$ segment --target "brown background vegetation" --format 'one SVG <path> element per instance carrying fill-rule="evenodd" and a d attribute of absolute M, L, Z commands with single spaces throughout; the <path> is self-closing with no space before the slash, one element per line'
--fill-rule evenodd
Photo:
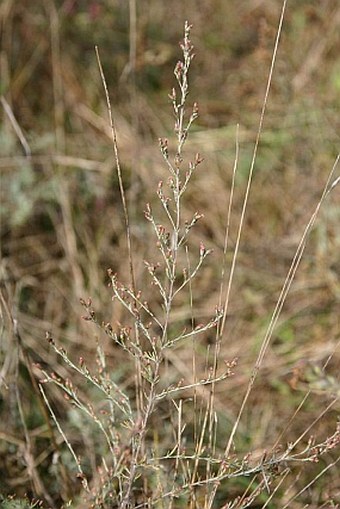
<path fill-rule="evenodd" d="M 54 500 L 58 501 L 58 483 L 53 479 L 52 447 L 48 445 L 42 415 L 22 351 L 17 365 L 18 346 L 12 318 L 16 319 L 24 351 L 31 359 L 65 376 L 67 372 L 55 357 L 44 338 L 46 329 L 75 358 L 81 354 L 91 366 L 98 332 L 81 319 L 80 297 L 90 296 L 103 317 L 117 321 L 123 319 L 118 309 L 113 310 L 105 271 L 110 267 L 124 280 L 128 273 L 125 232 L 103 91 L 93 46 L 98 45 L 111 97 L 117 129 L 120 157 L 132 224 L 132 238 L 138 284 L 152 298 L 142 260 L 154 258 L 155 242 L 143 213 L 146 202 L 154 203 L 157 183 L 165 174 L 157 137 L 167 136 L 171 143 L 173 120 L 167 95 L 174 83 L 173 68 L 180 55 L 178 45 L 186 18 L 193 24 L 192 39 L 196 53 L 191 72 L 189 103 L 198 101 L 200 114 L 186 149 L 189 158 L 198 151 L 205 157 L 185 200 L 183 215 L 188 217 L 198 209 L 205 217 L 193 231 L 192 250 L 202 241 L 214 251 L 194 287 L 195 320 L 207 320 L 218 300 L 226 216 L 235 150 L 236 124 L 240 126 L 240 157 L 230 241 L 233 247 L 281 6 L 278 1 L 138 1 L 135 20 L 131 2 L 76 0 L 32 2 L 4 0 L 1 4 L 1 94 L 15 117 L 28 146 L 23 146 L 4 107 L 1 128 L 1 261 L 2 327 L 0 493 L 37 494 L 24 466 L 25 434 L 16 404 L 15 387 L 19 386 L 23 413 L 32 441 L 33 455 Z M 314 208 L 339 149 L 339 94 L 340 88 L 339 43 L 340 7 L 336 0 L 290 2 L 287 10 L 244 229 L 221 358 L 240 358 L 234 377 L 217 389 L 217 407 L 227 428 L 235 417 L 264 332 L 301 234 Z M 310 380 L 300 377 L 297 386 L 288 383 L 295 366 L 320 366 L 331 356 L 327 374 L 336 374 L 339 368 L 340 236 L 339 189 L 330 196 L 311 235 L 299 272 L 287 301 L 242 424 L 238 444 L 240 452 L 271 447 L 308 388 Z M 68 405 L 55 390 L 50 397 L 76 446 L 87 442 L 90 461 L 97 462 L 91 432 L 75 424 Z M 314 391 L 282 441 L 294 440 L 330 402 L 327 392 Z M 303 503 L 322 504 L 329 496 L 339 501 L 339 468 L 334 468 Z M 193 351 L 181 347 L 170 354 L 173 380 L 187 377 Z M 108 358 L 117 379 L 129 386 L 129 367 L 121 352 L 105 342 Z M 324 439 L 334 429 L 338 408 L 334 407 L 311 432 Z M 190 303 L 182 301 L 177 310 L 179 324 L 191 317 Z M 221 440 L 225 440 L 226 431 L 221 429 Z"/>

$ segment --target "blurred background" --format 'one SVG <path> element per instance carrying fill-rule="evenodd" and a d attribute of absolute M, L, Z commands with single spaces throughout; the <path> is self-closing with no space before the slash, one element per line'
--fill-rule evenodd
<path fill-rule="evenodd" d="M 230 263 L 282 4 L 276 0 L 183 1 L 45 0 L 41 2 L 2 0 L 0 7 L 1 25 L 0 85 L 1 103 L 1 262 L 0 481 L 0 493 L 46 497 L 47 490 L 56 505 L 67 498 L 54 471 L 53 458 L 55 447 L 50 440 L 34 380 L 38 376 L 34 362 L 67 377 L 67 371 L 44 340 L 46 331 L 75 358 L 81 354 L 91 367 L 99 333 L 81 318 L 83 311 L 78 299 L 90 297 L 105 320 L 121 321 L 121 311 L 113 309 L 106 276 L 109 266 L 123 280 L 129 280 L 125 231 L 104 93 L 94 49 L 98 47 L 109 90 L 118 136 L 119 153 L 130 216 L 138 288 L 149 285 L 142 260 L 153 260 L 156 249 L 153 234 L 143 215 L 147 201 L 157 208 L 156 184 L 167 175 L 158 146 L 158 137 L 167 137 L 174 148 L 172 109 L 167 95 L 175 84 L 173 69 L 181 54 L 179 46 L 185 20 L 193 24 L 192 37 L 196 55 L 191 68 L 189 104 L 198 101 L 199 113 L 185 152 L 189 161 L 198 151 L 204 158 L 184 201 L 183 217 L 189 217 L 197 210 L 205 215 L 192 232 L 193 247 L 201 241 L 213 252 L 196 283 L 194 297 L 195 320 L 208 321 L 218 300 L 226 221 L 235 152 L 236 127 L 239 123 L 240 152 L 227 263 Z M 247 212 L 221 357 L 229 360 L 239 357 L 235 375 L 217 390 L 216 404 L 226 428 L 221 433 L 221 443 L 236 415 L 264 333 L 302 233 L 314 209 L 339 150 L 340 36 L 340 8 L 338 0 L 288 2 Z M 240 451 L 260 450 L 273 444 L 309 388 L 315 389 L 281 441 L 295 440 L 328 403 L 337 386 L 336 375 L 339 369 L 340 263 L 340 189 L 335 189 L 320 213 L 243 419 L 238 445 Z M 87 443 L 89 470 L 94 470 L 99 452 L 90 424 L 82 423 L 56 389 L 49 396 L 76 449 Z M 134 376 L 123 354 L 107 342 L 104 347 L 114 376 L 128 385 Z M 328 496 L 340 500 L 337 467 L 316 485 L 312 500 L 321 504 Z M 179 348 L 172 353 L 173 380 L 186 379 L 193 351 Z M 333 407 L 310 432 L 322 439 L 334 431 L 338 410 Z M 178 302 L 178 323 L 191 317 L 189 302 Z M 205 364 L 205 346 L 211 339 L 203 338 L 201 366 Z M 291 384 L 291 375 L 298 364 L 300 372 Z M 326 372 L 318 372 L 318 368 L 329 359 Z M 28 458 L 34 458 L 34 469 L 26 468 Z M 314 475 L 325 466 L 315 465 Z M 75 484 L 70 491 L 77 492 L 81 487 Z"/>

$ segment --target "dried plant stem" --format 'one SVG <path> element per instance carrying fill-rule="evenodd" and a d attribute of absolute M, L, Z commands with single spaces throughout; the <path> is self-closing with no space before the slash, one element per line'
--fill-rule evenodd
<path fill-rule="evenodd" d="M 52 417 L 52 418 L 56 425 L 59 432 L 63 438 L 74 460 L 78 470 L 79 475 L 82 481 L 83 486 L 86 491 L 88 491 L 88 486 L 86 478 L 82 469 L 81 464 L 73 448 L 66 435 L 61 427 L 51 406 L 43 388 L 41 384 L 39 384 L 39 388 L 43 397 L 45 403 Z"/>
<path fill-rule="evenodd" d="M 228 249 L 228 245 L 230 232 L 230 227 L 233 204 L 237 169 L 239 160 L 239 124 L 237 124 L 235 142 L 235 154 L 232 175 L 232 177 L 226 223 L 226 227 L 224 239 L 223 258 L 221 274 L 221 279 L 219 299 L 219 308 L 222 309 L 222 300 L 224 292 L 224 285 L 226 265 L 226 257 Z M 216 378 L 221 347 L 222 336 L 223 332 L 222 327 L 222 320 L 217 324 L 216 334 L 216 338 L 214 350 L 213 371 L 213 377 Z M 209 404 L 210 411 L 209 420 L 209 435 L 213 436 L 213 428 L 217 429 L 217 425 L 215 411 L 215 382 L 211 386 L 209 398 L 210 399 Z M 207 465 L 207 475 L 209 478 L 209 465 Z M 210 440 L 210 449 L 212 449 L 212 444 Z M 205 504 L 209 504 L 207 500 Z M 212 450 L 212 457 L 214 453 Z"/>
<path fill-rule="evenodd" d="M 255 142 L 251 164 L 247 184 L 241 215 L 234 252 L 228 283 L 224 308 L 224 315 L 222 319 L 220 335 L 223 335 L 223 333 L 227 317 L 231 287 L 235 271 L 236 263 L 245 216 L 252 180 L 263 124 L 274 71 L 283 24 L 287 0 L 284 0 L 282 6 L 281 14 L 277 31 L 269 73 L 260 118 L 259 125 Z M 240 419 L 238 417 L 235 424 L 225 451 L 225 456 L 229 455 L 231 445 Z M 244 406 L 241 406 L 240 414 L 242 414 Z"/>
<path fill-rule="evenodd" d="M 220 331 L 222 337 L 227 319 L 231 288 L 234 276 L 241 238 L 250 191 L 253 178 L 254 169 L 264 121 L 265 114 L 275 66 L 283 24 L 287 2 L 287 0 L 284 0 L 283 3 L 276 36 L 269 73 L 260 116 L 259 124 L 255 141 L 253 153 L 248 176 L 245 194 L 243 201 L 242 210 L 237 235 L 231 266 L 224 305 L 224 313 L 221 324 Z"/>
<path fill-rule="evenodd" d="M 111 130 L 113 148 L 119 185 L 120 192 L 122 203 L 125 223 L 128 254 L 131 285 L 134 295 L 137 295 L 136 287 L 131 239 L 131 230 L 128 210 L 120 163 L 118 150 L 117 135 L 108 89 L 103 69 L 100 58 L 98 46 L 95 46 L 96 57 L 103 86 L 105 95 Z M 141 371 L 140 361 L 137 358 L 136 363 L 136 388 L 138 412 L 141 414 L 141 410 L 143 406 L 143 393 Z M 136 343 L 139 347 L 140 342 L 138 329 L 136 329 Z M 135 308 L 138 313 L 138 307 L 136 303 Z"/>
<path fill-rule="evenodd" d="M 25 153 L 26 157 L 27 158 L 31 158 L 31 150 L 26 138 L 9 104 L 6 99 L 2 94 L 0 97 L 0 101 L 8 118 L 10 121 L 15 132 L 16 133 Z"/>
<path fill-rule="evenodd" d="M 120 163 L 118 150 L 117 135 L 116 129 L 112 112 L 111 104 L 107 85 L 103 69 L 100 58 L 98 46 L 95 46 L 96 57 L 105 94 L 106 101 L 110 124 L 114 154 L 119 185 L 123 209 L 126 231 L 126 238 L 128 250 L 129 264 L 131 283 L 134 293 L 136 293 L 136 289 L 133 260 L 131 240 L 131 230 L 128 210 Z"/>
<path fill-rule="evenodd" d="M 286 478 L 290 472 L 290 468 L 286 468 L 284 472 L 281 474 L 281 478 L 275 487 L 271 492 L 269 496 L 264 504 L 261 509 L 265 509 L 274 497 L 277 492 L 280 488 Z"/>

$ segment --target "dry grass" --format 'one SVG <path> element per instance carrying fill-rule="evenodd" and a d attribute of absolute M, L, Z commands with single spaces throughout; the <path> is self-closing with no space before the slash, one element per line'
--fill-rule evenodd
<path fill-rule="evenodd" d="M 1 6 L 3 51 L 1 59 L 4 157 L 0 158 L 3 209 L 1 278 L 2 418 L 0 455 L 2 459 L 0 493 L 42 499 L 46 507 L 60 507 L 72 498 L 74 507 L 258 507 L 330 507 L 339 501 L 337 439 L 339 340 L 339 185 L 322 198 L 327 175 L 335 160 L 338 141 L 336 44 L 339 7 L 330 1 L 325 9 L 307 5 L 288 6 L 258 152 L 249 197 L 244 200 L 256 133 L 279 13 L 274 5 L 228 5 L 228 31 L 221 24 L 227 6 L 214 2 L 196 12 L 191 6 L 150 4 L 150 14 L 135 13 L 130 1 L 130 19 L 122 6 L 94 3 L 82 13 L 69 3 L 57 9 L 47 1 L 43 9 L 22 2 L 15 7 L 8 1 Z M 151 287 L 144 261 L 170 260 L 158 249 L 167 242 L 157 226 L 158 248 L 152 232 L 152 217 L 143 218 L 146 202 L 158 216 L 163 207 L 155 193 L 160 180 L 168 193 L 166 144 L 162 142 L 163 158 L 155 142 L 160 135 L 169 137 L 170 159 L 177 150 L 170 130 L 171 118 L 164 105 L 173 60 L 178 58 L 175 42 L 184 17 L 193 21 L 197 54 L 191 76 L 188 112 L 195 96 L 200 98 L 200 114 L 186 143 L 184 167 L 199 152 L 204 156 L 181 202 L 180 220 L 189 222 L 197 210 L 205 214 L 192 229 L 177 263 L 190 274 L 212 248 L 197 274 L 167 311 L 156 284 Z M 114 110 L 122 181 L 115 176 L 111 146 L 112 136 L 93 47 L 87 44 L 86 17 L 96 36 Z M 154 326 L 122 341 L 113 334 L 122 326 L 144 324 L 147 300 L 163 334 Z M 272 331 L 270 319 L 285 281 L 292 285 Z M 234 258 L 235 268 L 228 300 L 220 297 L 223 264 L 226 290 Z M 233 376 L 215 383 L 213 377 L 223 377 L 223 359 L 230 363 L 238 357 Z M 209 322 L 219 301 L 224 315 L 215 332 Z M 286 278 L 295 253 L 302 257 L 294 279 Z M 167 40 L 156 31 L 158 20 L 170 19 Z M 155 354 L 157 370 L 147 373 L 146 352 Z M 204 323 L 197 340 L 180 337 Z M 83 298 L 86 313 L 100 328 L 83 320 L 79 298 Z M 129 55 L 125 57 L 123 41 L 129 31 Z M 119 184 L 128 205 L 122 213 Z M 106 268 L 111 267 L 111 289 L 107 288 Z M 115 404 L 117 396 L 123 408 L 114 411 L 107 403 Z M 160 279 L 171 293 L 171 276 Z M 112 18 L 122 30 L 111 35 Z M 319 216 L 302 237 L 316 209 Z M 83 48 L 82 58 L 74 57 L 77 44 Z M 50 384 L 37 387 L 42 378 L 55 380 Z M 164 337 L 163 345 L 153 343 L 153 337 Z M 127 248 L 126 213 L 130 216 Z M 108 44 L 115 47 L 114 66 Z M 50 331 L 50 344 L 44 340 L 46 330 Z M 133 279 L 128 256 L 133 256 Z M 76 29 L 79 39 L 71 44 Z"/>

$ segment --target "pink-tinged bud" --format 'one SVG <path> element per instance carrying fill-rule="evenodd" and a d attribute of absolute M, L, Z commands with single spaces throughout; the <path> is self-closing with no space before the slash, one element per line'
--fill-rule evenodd
<path fill-rule="evenodd" d="M 203 257 L 205 255 L 206 251 L 205 245 L 204 245 L 202 241 L 200 243 L 200 257 Z"/>
<path fill-rule="evenodd" d="M 168 139 L 166 138 L 159 138 L 159 142 L 162 149 L 163 149 L 167 148 L 168 144 Z"/>
<path fill-rule="evenodd" d="M 200 164 L 203 160 L 203 159 L 198 152 L 195 157 L 195 163 L 196 165 Z"/>
<path fill-rule="evenodd" d="M 172 88 L 171 92 L 172 93 L 168 94 L 169 99 L 174 102 L 176 99 L 176 93 L 175 88 Z"/>
<path fill-rule="evenodd" d="M 175 75 L 177 79 L 180 79 L 183 73 L 183 71 L 184 65 L 182 61 L 178 61 L 175 67 L 174 72 Z"/>
<path fill-rule="evenodd" d="M 146 204 L 146 210 L 145 208 L 144 214 L 145 218 L 150 221 L 152 220 L 152 213 L 151 208 L 149 203 Z"/>

